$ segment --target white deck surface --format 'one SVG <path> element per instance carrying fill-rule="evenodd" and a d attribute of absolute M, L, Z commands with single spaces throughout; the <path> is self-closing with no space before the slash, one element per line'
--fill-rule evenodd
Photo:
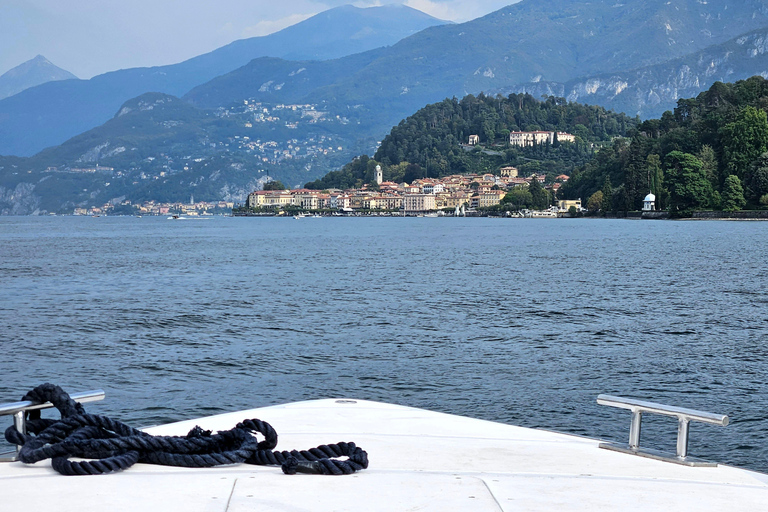
<path fill-rule="evenodd" d="M 317 400 L 231 413 L 147 429 L 154 434 L 185 435 L 195 424 L 214 431 L 228 429 L 248 417 L 267 421 L 279 432 L 278 450 L 304 449 L 323 444 L 352 440 L 368 452 L 370 468 L 350 476 L 284 475 L 279 468 L 242 465 L 203 469 L 188 469 L 137 464 L 126 471 L 102 476 L 66 477 L 52 471 L 49 460 L 30 466 L 17 462 L 0 464 L 0 487 L 3 499 L 2 510 L 102 511 L 332 511 L 520 511 L 629 511 L 638 510 L 757 511 L 768 510 L 768 475 L 725 466 L 713 468 L 693 468 L 599 449 L 595 440 L 392 405 L 363 401 Z"/>

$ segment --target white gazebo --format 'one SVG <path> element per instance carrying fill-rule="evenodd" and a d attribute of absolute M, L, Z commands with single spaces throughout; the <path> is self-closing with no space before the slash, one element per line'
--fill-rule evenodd
<path fill-rule="evenodd" d="M 643 211 L 651 211 L 655 210 L 655 195 L 651 193 L 650 193 L 644 198 L 643 203 Z"/>

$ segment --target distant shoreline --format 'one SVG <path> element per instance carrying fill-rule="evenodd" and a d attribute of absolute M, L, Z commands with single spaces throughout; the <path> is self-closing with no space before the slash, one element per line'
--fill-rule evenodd
<path fill-rule="evenodd" d="M 768 221 L 768 210 L 755 210 L 753 211 L 740 211 L 732 212 L 710 211 L 695 212 L 689 217 L 671 217 L 668 211 L 646 212 L 628 212 L 624 214 L 594 215 L 587 215 L 572 217 L 567 214 L 556 217 L 530 217 L 495 215 L 471 214 L 459 217 L 471 218 L 528 219 L 546 220 L 551 219 L 571 219 L 576 218 L 598 220 L 718 220 L 745 221 Z M 399 218 L 418 218 L 425 217 L 425 215 L 380 214 L 362 213 L 330 214 L 326 213 L 310 214 L 306 217 L 316 216 L 334 218 L 368 218 L 372 217 Z M 236 217 L 272 217 L 296 219 L 296 215 L 290 214 L 281 215 L 274 213 L 238 213 L 231 216 Z M 437 218 L 458 218 L 451 214 L 437 216 Z"/>

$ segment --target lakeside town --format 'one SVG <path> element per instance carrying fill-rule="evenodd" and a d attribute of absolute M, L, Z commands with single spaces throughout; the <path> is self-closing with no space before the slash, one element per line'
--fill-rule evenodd
<path fill-rule="evenodd" d="M 534 175 L 527 177 L 519 177 L 517 168 L 509 166 L 500 168 L 500 175 L 490 174 L 451 175 L 443 178 L 427 178 L 414 180 L 409 184 L 383 181 L 381 166 L 376 166 L 374 182 L 357 189 L 341 190 L 337 189 L 319 190 L 302 189 L 286 190 L 261 190 L 249 194 L 245 207 L 236 210 L 234 215 L 256 215 L 283 214 L 287 211 L 294 211 L 354 213 L 415 215 L 442 214 L 464 215 L 499 205 L 510 190 L 517 188 L 528 188 L 534 182 L 555 194 L 562 184 L 569 179 L 567 175 L 559 175 L 554 183 L 544 185 L 546 175 Z M 558 200 L 556 204 L 541 212 L 530 212 L 531 215 L 554 216 L 574 210 L 582 211 L 581 200 Z"/>
<path fill-rule="evenodd" d="M 452 175 L 442 178 L 415 179 L 411 184 L 382 181 L 381 168 L 377 167 L 375 185 L 367 184 L 358 189 L 340 190 L 336 189 L 322 190 L 297 189 L 259 190 L 249 194 L 244 206 L 231 201 L 195 201 L 193 196 L 189 202 L 166 203 L 151 201 L 135 204 L 128 200 L 115 204 L 106 204 L 100 207 L 75 208 L 72 214 L 83 216 L 120 214 L 201 216 L 232 213 L 237 216 L 260 215 L 285 215 L 299 212 L 353 214 L 396 214 L 407 215 L 438 214 L 470 215 L 481 210 L 501 204 L 506 194 L 516 188 L 527 189 L 535 179 L 544 189 L 555 194 L 562 184 L 569 179 L 567 175 L 559 175 L 554 183 L 544 185 L 545 175 L 519 177 L 515 167 L 504 167 L 500 169 L 501 175 L 487 174 Z M 526 212 L 532 216 L 554 216 L 566 214 L 573 207 L 579 212 L 583 211 L 581 200 L 560 200 L 543 212 Z"/>

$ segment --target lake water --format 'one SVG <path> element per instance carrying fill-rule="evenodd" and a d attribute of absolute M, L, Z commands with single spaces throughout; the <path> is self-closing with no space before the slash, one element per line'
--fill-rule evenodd
<path fill-rule="evenodd" d="M 213 218 L 169 221 L 165 218 L 0 217 L 0 347 L 0 401 L 14 401 L 38 383 L 54 382 L 70 391 L 105 388 L 108 399 L 85 408 L 139 426 L 285 402 L 326 397 L 347 397 L 388 402 L 627 442 L 630 412 L 596 405 L 600 392 L 638 398 L 730 415 L 729 427 L 692 424 L 690 450 L 693 455 L 768 472 L 768 222 L 405 218 Z M 677 425 L 673 418 L 644 417 L 642 444 L 673 450 Z"/>

